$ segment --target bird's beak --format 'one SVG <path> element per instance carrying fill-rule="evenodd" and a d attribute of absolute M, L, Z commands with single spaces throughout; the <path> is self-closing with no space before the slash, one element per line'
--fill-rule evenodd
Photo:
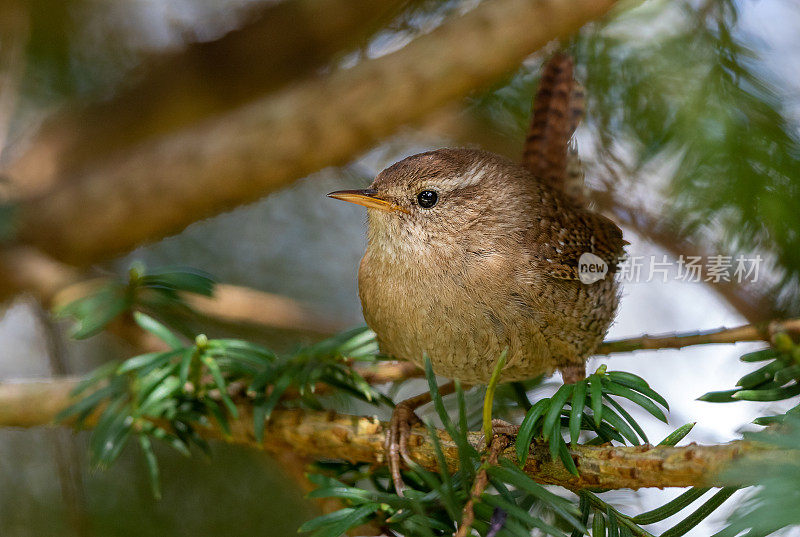
<path fill-rule="evenodd" d="M 408 212 L 403 208 L 391 202 L 378 197 L 378 191 L 371 189 L 363 190 L 343 190 L 332 192 L 327 195 L 329 197 L 353 203 L 367 207 L 388 212 Z"/>

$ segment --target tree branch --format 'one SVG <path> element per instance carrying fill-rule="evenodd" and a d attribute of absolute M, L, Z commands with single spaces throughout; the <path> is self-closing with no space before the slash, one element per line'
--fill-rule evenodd
<path fill-rule="evenodd" d="M 249 288 L 225 284 L 216 284 L 214 297 L 209 298 L 186 294 L 186 300 L 197 313 L 212 320 L 230 323 L 247 324 L 282 330 L 295 330 L 320 335 L 329 335 L 347 328 L 339 320 L 319 313 L 307 305 L 286 297 Z M 29 293 L 47 309 L 55 309 L 87 294 L 106 282 L 107 278 L 88 279 L 84 272 L 49 257 L 32 247 L 14 247 L 0 251 L 0 303 L 9 299 L 20 293 Z"/>
<path fill-rule="evenodd" d="M 3 45 L 0 49 L 0 163 L 4 154 L 11 123 L 19 96 L 20 85 L 25 69 L 26 58 L 25 51 L 29 36 L 30 16 L 27 3 L 15 0 L 4 2 L 0 8 L 0 33 L 3 37 Z"/>
<path fill-rule="evenodd" d="M 746 455 L 773 461 L 794 456 L 792 452 L 762 447 L 744 441 L 736 441 L 728 444 L 704 446 L 694 444 L 682 447 L 656 446 L 619 447 L 611 446 L 574 446 L 569 449 L 581 476 L 571 475 L 559 461 L 551 460 L 547 445 L 535 441 L 523 470 L 540 483 L 558 485 L 574 490 L 585 488 L 620 488 L 714 486 L 731 485 L 719 476 L 727 464 Z M 288 449 L 313 458 L 337 458 L 357 462 L 381 464 L 385 461 L 384 430 L 389 425 L 373 418 L 337 414 L 333 412 L 302 410 L 276 410 L 266 427 L 263 448 L 270 452 L 281 452 Z M 69 391 L 77 384 L 75 378 L 48 381 L 9 383 L 0 384 L 0 426 L 31 427 L 52 424 L 56 414 L 70 403 Z M 424 467 L 433 471 L 438 468 L 433 446 L 424 428 L 414 427 L 408 447 L 412 458 Z M 251 406 L 244 404 L 239 407 L 240 417 L 231 421 L 232 436 L 227 440 L 253 447 L 259 447 L 254 437 Z M 438 432 L 448 465 L 453 472 L 457 469 L 458 461 L 457 447 L 442 430 Z M 217 428 L 202 429 L 202 434 L 209 438 L 224 438 Z M 469 441 L 476 446 L 482 445 L 482 435 L 478 432 L 470 432 Z M 503 455 L 516 463 L 515 449 L 511 446 L 504 450 Z"/>
<path fill-rule="evenodd" d="M 253 200 L 321 167 L 343 163 L 406 123 L 418 121 L 435 109 L 491 83 L 517 66 L 528 54 L 553 39 L 570 35 L 584 24 L 608 12 L 615 0 L 499 0 L 483 3 L 469 13 L 448 22 L 391 54 L 300 83 L 231 113 L 152 142 L 86 171 L 45 196 L 25 202 L 20 208 L 19 237 L 60 259 L 78 265 L 85 265 L 180 230 L 192 222 Z"/>
<path fill-rule="evenodd" d="M 6 301 L 23 292 L 29 293 L 45 306 L 49 307 L 54 296 L 60 291 L 78 281 L 82 276 L 82 272 L 70 266 L 55 260 L 43 254 L 35 248 L 23 246 L 0 249 L 0 302 Z"/>
<path fill-rule="evenodd" d="M 343 330 L 347 327 L 338 319 L 320 314 L 308 305 L 287 297 L 240 286 L 219 283 L 214 285 L 214 294 L 210 297 L 185 293 L 182 297 L 196 313 L 209 319 L 231 323 L 256 325 L 273 329 L 299 330 L 324 335 L 329 335 Z M 56 309 L 86 295 L 107 282 L 108 278 L 98 278 L 88 280 L 78 281 L 61 289 L 50 297 L 48 302 L 52 308 Z"/>
<path fill-rule="evenodd" d="M 790 319 L 783 321 L 777 320 L 765 323 L 748 324 L 732 328 L 722 328 L 699 332 L 676 333 L 661 335 L 649 335 L 603 342 L 592 356 L 598 356 L 642 350 L 679 349 L 690 346 L 713 344 L 729 344 L 748 341 L 764 341 L 769 342 L 774 334 L 781 332 L 800 335 L 800 319 Z M 359 371 L 370 384 L 378 384 L 401 381 L 408 378 L 424 376 L 422 370 L 411 362 L 384 362 Z"/>
<path fill-rule="evenodd" d="M 791 319 L 784 321 L 774 321 L 767 323 L 750 324 L 732 328 L 724 328 L 701 332 L 677 333 L 654 336 L 649 334 L 633 338 L 603 342 L 599 348 L 594 354 L 599 355 L 630 352 L 638 350 L 677 349 L 695 345 L 714 344 L 729 344 L 746 341 L 770 341 L 773 335 L 779 332 L 800 333 L 800 319 Z"/>
<path fill-rule="evenodd" d="M 21 193 L 41 192 L 58 180 L 116 152 L 135 145 L 149 138 L 166 134 L 216 114 L 227 112 L 268 93 L 327 64 L 335 54 L 359 45 L 372 33 L 396 15 L 408 2 L 404 0 L 293 0 L 261 4 L 247 9 L 247 24 L 213 41 L 190 44 L 181 50 L 145 57 L 140 68 L 128 78 L 135 79 L 110 100 L 82 105 L 73 102 L 62 111 L 50 117 L 23 153 L 7 171 L 14 179 Z"/>

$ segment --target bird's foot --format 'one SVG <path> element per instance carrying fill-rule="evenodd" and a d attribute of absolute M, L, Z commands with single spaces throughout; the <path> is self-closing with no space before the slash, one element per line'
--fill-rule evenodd
<path fill-rule="evenodd" d="M 488 438 L 484 438 L 484 448 L 488 450 L 495 436 L 504 436 L 509 437 L 512 439 L 516 438 L 520 428 L 519 426 L 507 422 L 501 419 L 495 418 L 491 420 L 492 437 Z"/>
<path fill-rule="evenodd" d="M 497 435 L 516 436 L 519 431 L 520 426 L 512 424 L 500 419 L 496 418 L 492 420 L 492 426 L 493 434 Z"/>
<path fill-rule="evenodd" d="M 408 450 L 408 443 L 412 427 L 421 421 L 415 413 L 416 409 L 432 400 L 432 395 L 429 391 L 398 403 L 394 408 L 385 439 L 384 446 L 385 454 L 396 493 L 401 494 L 404 487 L 400 472 L 401 457 L 408 464 L 413 463 Z M 445 396 L 455 392 L 455 382 L 450 382 L 438 387 L 439 396 Z"/>
<path fill-rule="evenodd" d="M 385 438 L 384 449 L 396 493 L 400 495 L 404 487 L 400 472 L 401 458 L 407 462 L 411 461 L 408 449 L 408 443 L 412 427 L 421 421 L 414 411 L 415 407 L 407 401 L 403 401 L 395 406 Z"/>

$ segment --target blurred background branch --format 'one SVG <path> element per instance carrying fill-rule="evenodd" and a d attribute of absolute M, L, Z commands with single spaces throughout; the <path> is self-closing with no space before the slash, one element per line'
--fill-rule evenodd
<path fill-rule="evenodd" d="M 181 50 L 150 55 L 140 60 L 141 64 L 111 99 L 79 106 L 75 104 L 49 117 L 24 152 L 8 167 L 8 174 L 13 177 L 18 195 L 29 196 L 55 187 L 56 181 L 67 180 L 82 169 L 91 168 L 114 153 L 238 107 L 322 68 L 343 52 L 363 45 L 367 37 L 388 23 L 408 4 L 408 0 L 347 1 L 339 0 L 299 1 L 255 4 L 248 7 L 244 25 L 215 40 L 190 44 Z M 26 26 L 14 23 L 17 32 Z"/>
<path fill-rule="evenodd" d="M 404 124 L 418 121 L 431 111 L 505 75 L 533 51 L 555 38 L 569 36 L 584 24 L 604 14 L 615 3 L 611 0 L 549 1 L 532 3 L 521 0 L 498 0 L 490 5 L 482 5 L 383 57 L 365 60 L 350 69 L 339 69 L 286 88 L 229 113 L 145 144 L 81 171 L 76 179 L 60 182 L 54 190 L 20 203 L 18 228 L 20 240 L 36 246 L 59 259 L 78 265 L 86 265 L 178 231 L 199 219 L 257 199 L 309 172 L 346 162 Z"/>
<path fill-rule="evenodd" d="M 7 140 L 12 119 L 18 100 L 21 83 L 25 67 L 26 59 L 25 51 L 29 36 L 29 14 L 25 2 L 19 1 L 9 1 L 0 6 L 0 33 L 3 37 L 3 43 L 0 49 L 0 163 L 3 159 L 3 152 L 7 145 Z M 2 185 L 2 191 L 9 190 L 9 185 Z"/>

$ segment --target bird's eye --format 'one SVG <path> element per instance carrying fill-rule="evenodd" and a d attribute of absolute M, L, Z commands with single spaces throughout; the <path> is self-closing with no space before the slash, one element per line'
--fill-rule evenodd
<path fill-rule="evenodd" d="M 417 196 L 417 200 L 421 208 L 431 208 L 437 203 L 438 199 L 438 195 L 435 191 L 431 190 L 427 190 L 420 192 Z"/>

